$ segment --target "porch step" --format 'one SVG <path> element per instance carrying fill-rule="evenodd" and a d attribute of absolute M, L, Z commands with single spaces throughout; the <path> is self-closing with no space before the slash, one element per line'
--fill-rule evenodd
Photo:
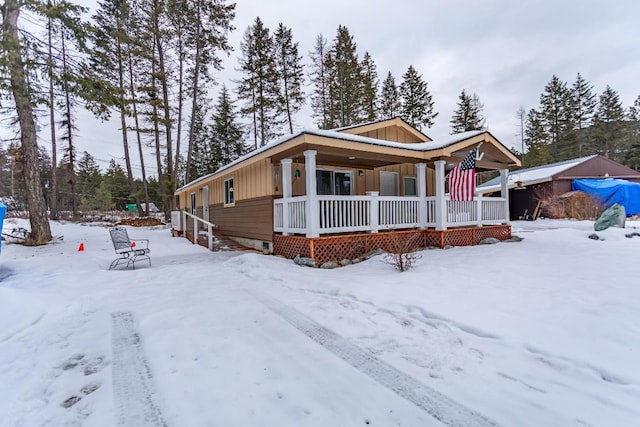
<path fill-rule="evenodd" d="M 212 251 L 216 252 L 221 251 L 247 251 L 251 249 L 241 245 L 235 241 L 230 239 L 222 234 L 218 231 L 213 231 L 214 238 Z M 198 234 L 197 243 L 202 246 L 208 248 L 208 239 L 207 234 L 202 232 Z"/>

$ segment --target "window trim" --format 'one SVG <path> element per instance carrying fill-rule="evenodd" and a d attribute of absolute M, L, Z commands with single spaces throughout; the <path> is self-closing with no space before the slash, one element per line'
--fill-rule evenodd
<path fill-rule="evenodd" d="M 230 207 L 235 206 L 235 192 L 234 188 L 235 186 L 234 177 L 231 177 L 224 180 L 223 189 L 224 207 Z M 228 182 L 231 182 L 230 186 L 227 185 Z"/>

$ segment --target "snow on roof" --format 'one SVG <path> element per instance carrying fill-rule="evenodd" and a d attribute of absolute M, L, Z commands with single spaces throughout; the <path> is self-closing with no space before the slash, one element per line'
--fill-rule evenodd
<path fill-rule="evenodd" d="M 394 148 L 397 148 L 419 152 L 424 152 L 443 148 L 484 133 L 486 131 L 470 131 L 452 135 L 444 139 L 418 143 L 407 143 L 384 140 L 341 132 L 333 130 L 304 129 L 295 133 L 271 142 L 251 152 L 220 168 L 214 172 L 203 176 L 177 189 L 179 191 L 187 187 L 207 179 L 248 159 L 293 139 L 301 135 L 306 134 L 329 138 Z"/>
<path fill-rule="evenodd" d="M 583 157 L 526 169 L 511 171 L 508 176 L 508 184 L 509 188 L 516 187 L 519 181 L 524 186 L 550 181 L 554 175 L 560 173 L 597 156 L 597 155 Z M 480 185 L 476 189 L 476 193 L 490 193 L 500 189 L 500 178 L 496 177 Z"/>

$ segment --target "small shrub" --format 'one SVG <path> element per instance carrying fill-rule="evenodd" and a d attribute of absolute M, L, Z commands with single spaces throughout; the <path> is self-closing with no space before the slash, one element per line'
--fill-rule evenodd
<path fill-rule="evenodd" d="M 392 232 L 392 250 L 385 255 L 385 262 L 393 266 L 397 270 L 401 272 L 407 271 L 413 267 L 418 259 L 420 259 L 420 254 L 416 251 L 418 249 L 412 239 L 406 238 L 404 239 L 394 232 Z"/>

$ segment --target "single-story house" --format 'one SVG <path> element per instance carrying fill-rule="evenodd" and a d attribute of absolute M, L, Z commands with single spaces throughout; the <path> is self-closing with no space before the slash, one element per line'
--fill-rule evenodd
<path fill-rule="evenodd" d="M 559 196 L 572 191 L 572 181 L 576 179 L 597 178 L 618 178 L 640 183 L 640 173 L 632 169 L 600 155 L 592 155 L 579 158 L 531 168 L 510 171 L 508 177 L 510 219 L 531 216 L 541 200 L 554 196 Z M 485 196 L 498 193 L 502 190 L 499 176 L 476 187 L 476 194 Z"/>
<path fill-rule="evenodd" d="M 356 257 L 373 248 L 389 249 L 400 239 L 410 239 L 418 246 L 471 245 L 487 237 L 506 239 L 511 236 L 508 214 L 507 185 L 508 168 L 518 166 L 520 161 L 488 131 L 470 131 L 434 141 L 398 117 L 334 130 L 302 130 L 261 147 L 208 175 L 199 178 L 176 190 L 175 195 L 180 211 L 173 214 L 174 227 L 195 243 L 200 235 L 210 235 L 212 229 L 247 246 L 292 258 L 297 255 L 314 258 L 317 263 Z M 480 143 L 482 156 L 476 162 L 477 170 L 501 170 L 503 188 L 501 197 L 477 197 L 471 201 L 451 201 L 445 190 L 446 172 L 462 161 Z"/>

